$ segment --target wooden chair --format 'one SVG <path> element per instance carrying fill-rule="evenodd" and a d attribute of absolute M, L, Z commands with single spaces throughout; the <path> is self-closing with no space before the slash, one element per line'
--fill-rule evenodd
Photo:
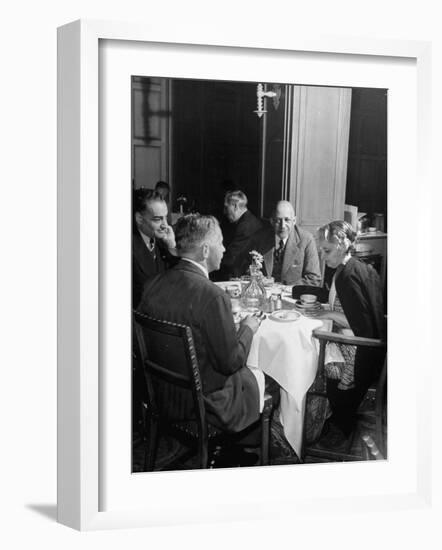
<path fill-rule="evenodd" d="M 379 456 L 386 457 L 386 442 L 385 433 L 387 422 L 386 390 L 387 384 L 387 358 L 386 356 L 378 380 L 369 387 L 358 411 L 358 417 L 357 428 L 350 438 L 348 448 L 344 450 L 323 449 L 313 443 L 306 445 L 304 429 L 304 442 L 302 455 L 303 461 L 307 457 L 316 458 L 327 461 L 341 461 L 364 460 L 367 455 L 364 449 L 354 451 L 355 443 L 360 431 L 360 426 L 367 422 L 373 426 L 374 438 L 378 443 L 380 449 Z M 326 380 L 324 372 L 325 354 L 325 349 L 328 342 L 332 342 L 360 347 L 386 349 L 386 344 L 383 340 L 351 336 L 346 336 L 336 333 L 316 329 L 312 334 L 320 342 L 318 365 L 318 369 L 315 381 L 307 394 L 306 405 L 306 412 L 312 396 L 321 396 L 326 399 Z"/>
<path fill-rule="evenodd" d="M 145 470 L 151 472 L 154 468 L 160 434 L 170 434 L 186 445 L 190 450 L 181 460 L 188 458 L 197 452 L 198 468 L 214 467 L 214 457 L 222 445 L 231 438 L 225 433 L 211 425 L 207 421 L 199 369 L 191 330 L 188 326 L 155 319 L 134 311 L 134 326 L 139 355 L 144 371 L 147 388 L 147 406 Z M 266 394 L 264 408 L 259 421 L 261 425 L 261 465 L 269 464 L 270 418 L 272 407 L 272 397 Z"/>
<path fill-rule="evenodd" d="M 362 448 L 363 455 L 365 460 L 384 460 L 385 456 L 383 455 L 373 439 L 370 435 L 365 433 L 361 436 Z"/>

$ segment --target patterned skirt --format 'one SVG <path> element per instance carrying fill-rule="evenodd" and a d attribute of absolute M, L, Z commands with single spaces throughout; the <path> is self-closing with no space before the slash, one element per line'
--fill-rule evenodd
<path fill-rule="evenodd" d="M 328 346 L 336 346 L 337 350 L 336 352 L 328 354 L 335 357 L 340 354 L 343 360 L 327 362 L 327 352 L 325 365 L 323 371 L 317 373 L 314 383 L 310 389 L 311 393 L 307 396 L 306 405 L 304 430 L 305 442 L 310 445 L 320 437 L 325 422 L 332 414 L 331 408 L 326 395 L 326 378 L 339 380 L 338 389 L 345 391 L 354 387 L 354 367 L 356 351 L 356 347 L 343 344 L 339 344 L 329 343 Z M 334 311 L 344 312 L 343 310 L 337 295 L 336 295 L 333 307 Z M 333 323 L 333 331 L 339 333 L 340 329 Z"/>

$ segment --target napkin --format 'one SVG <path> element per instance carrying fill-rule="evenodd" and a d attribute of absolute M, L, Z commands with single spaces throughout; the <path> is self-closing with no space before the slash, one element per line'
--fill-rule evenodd
<path fill-rule="evenodd" d="M 255 367 L 249 366 L 249 369 L 255 377 L 258 385 L 259 391 L 259 410 L 260 414 L 263 410 L 264 406 L 265 382 L 265 379 L 264 374 L 262 371 Z"/>

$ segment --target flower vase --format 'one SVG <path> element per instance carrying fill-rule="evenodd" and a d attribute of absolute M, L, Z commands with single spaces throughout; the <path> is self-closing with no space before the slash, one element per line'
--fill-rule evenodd
<path fill-rule="evenodd" d="M 253 312 L 264 311 L 266 300 L 266 291 L 262 282 L 263 275 L 258 267 L 251 265 L 250 268 L 250 272 L 251 280 L 244 290 L 242 298 L 243 306 L 247 311 Z"/>

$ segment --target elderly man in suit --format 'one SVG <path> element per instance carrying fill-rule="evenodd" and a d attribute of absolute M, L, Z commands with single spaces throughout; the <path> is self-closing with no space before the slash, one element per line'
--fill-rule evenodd
<path fill-rule="evenodd" d="M 247 207 L 248 202 L 247 197 L 242 191 L 237 190 L 227 192 L 224 201 L 224 209 L 228 224 L 223 232 L 226 242 L 226 251 L 222 260 L 220 270 L 212 276 L 217 280 L 227 280 L 232 277 L 237 277 L 246 274 L 251 260 L 249 255 L 250 251 L 257 248 L 259 237 L 265 227 L 262 221 L 253 214 Z"/>
<path fill-rule="evenodd" d="M 321 276 L 318 252 L 313 236 L 309 233 L 296 226 L 296 218 L 293 207 L 289 201 L 279 201 L 276 206 L 272 220 L 274 235 L 273 247 L 264 254 L 264 264 L 267 275 L 274 277 L 276 282 L 280 282 L 287 285 L 306 285 L 319 286 L 321 282 Z"/>
<path fill-rule="evenodd" d="M 132 249 L 132 272 L 133 308 L 138 305 L 146 280 L 156 274 L 163 271 L 174 261 L 175 247 L 175 238 L 173 230 L 167 221 L 168 210 L 166 202 L 161 194 L 149 189 L 141 188 L 135 190 L 133 194 L 133 203 L 134 219 Z"/>
<path fill-rule="evenodd" d="M 257 316 L 248 316 L 241 322 L 239 330 L 235 329 L 229 296 L 219 287 L 209 280 L 209 273 L 219 268 L 224 251 L 221 231 L 216 217 L 190 214 L 179 219 L 175 227 L 177 250 L 180 260 L 175 266 L 151 279 L 146 283 L 139 310 L 152 317 L 189 326 L 192 330 L 202 382 L 207 414 L 210 423 L 225 430 L 237 433 L 258 420 L 263 403 L 264 379 L 261 372 L 254 373 L 245 365 L 253 337 L 261 322 Z"/>

